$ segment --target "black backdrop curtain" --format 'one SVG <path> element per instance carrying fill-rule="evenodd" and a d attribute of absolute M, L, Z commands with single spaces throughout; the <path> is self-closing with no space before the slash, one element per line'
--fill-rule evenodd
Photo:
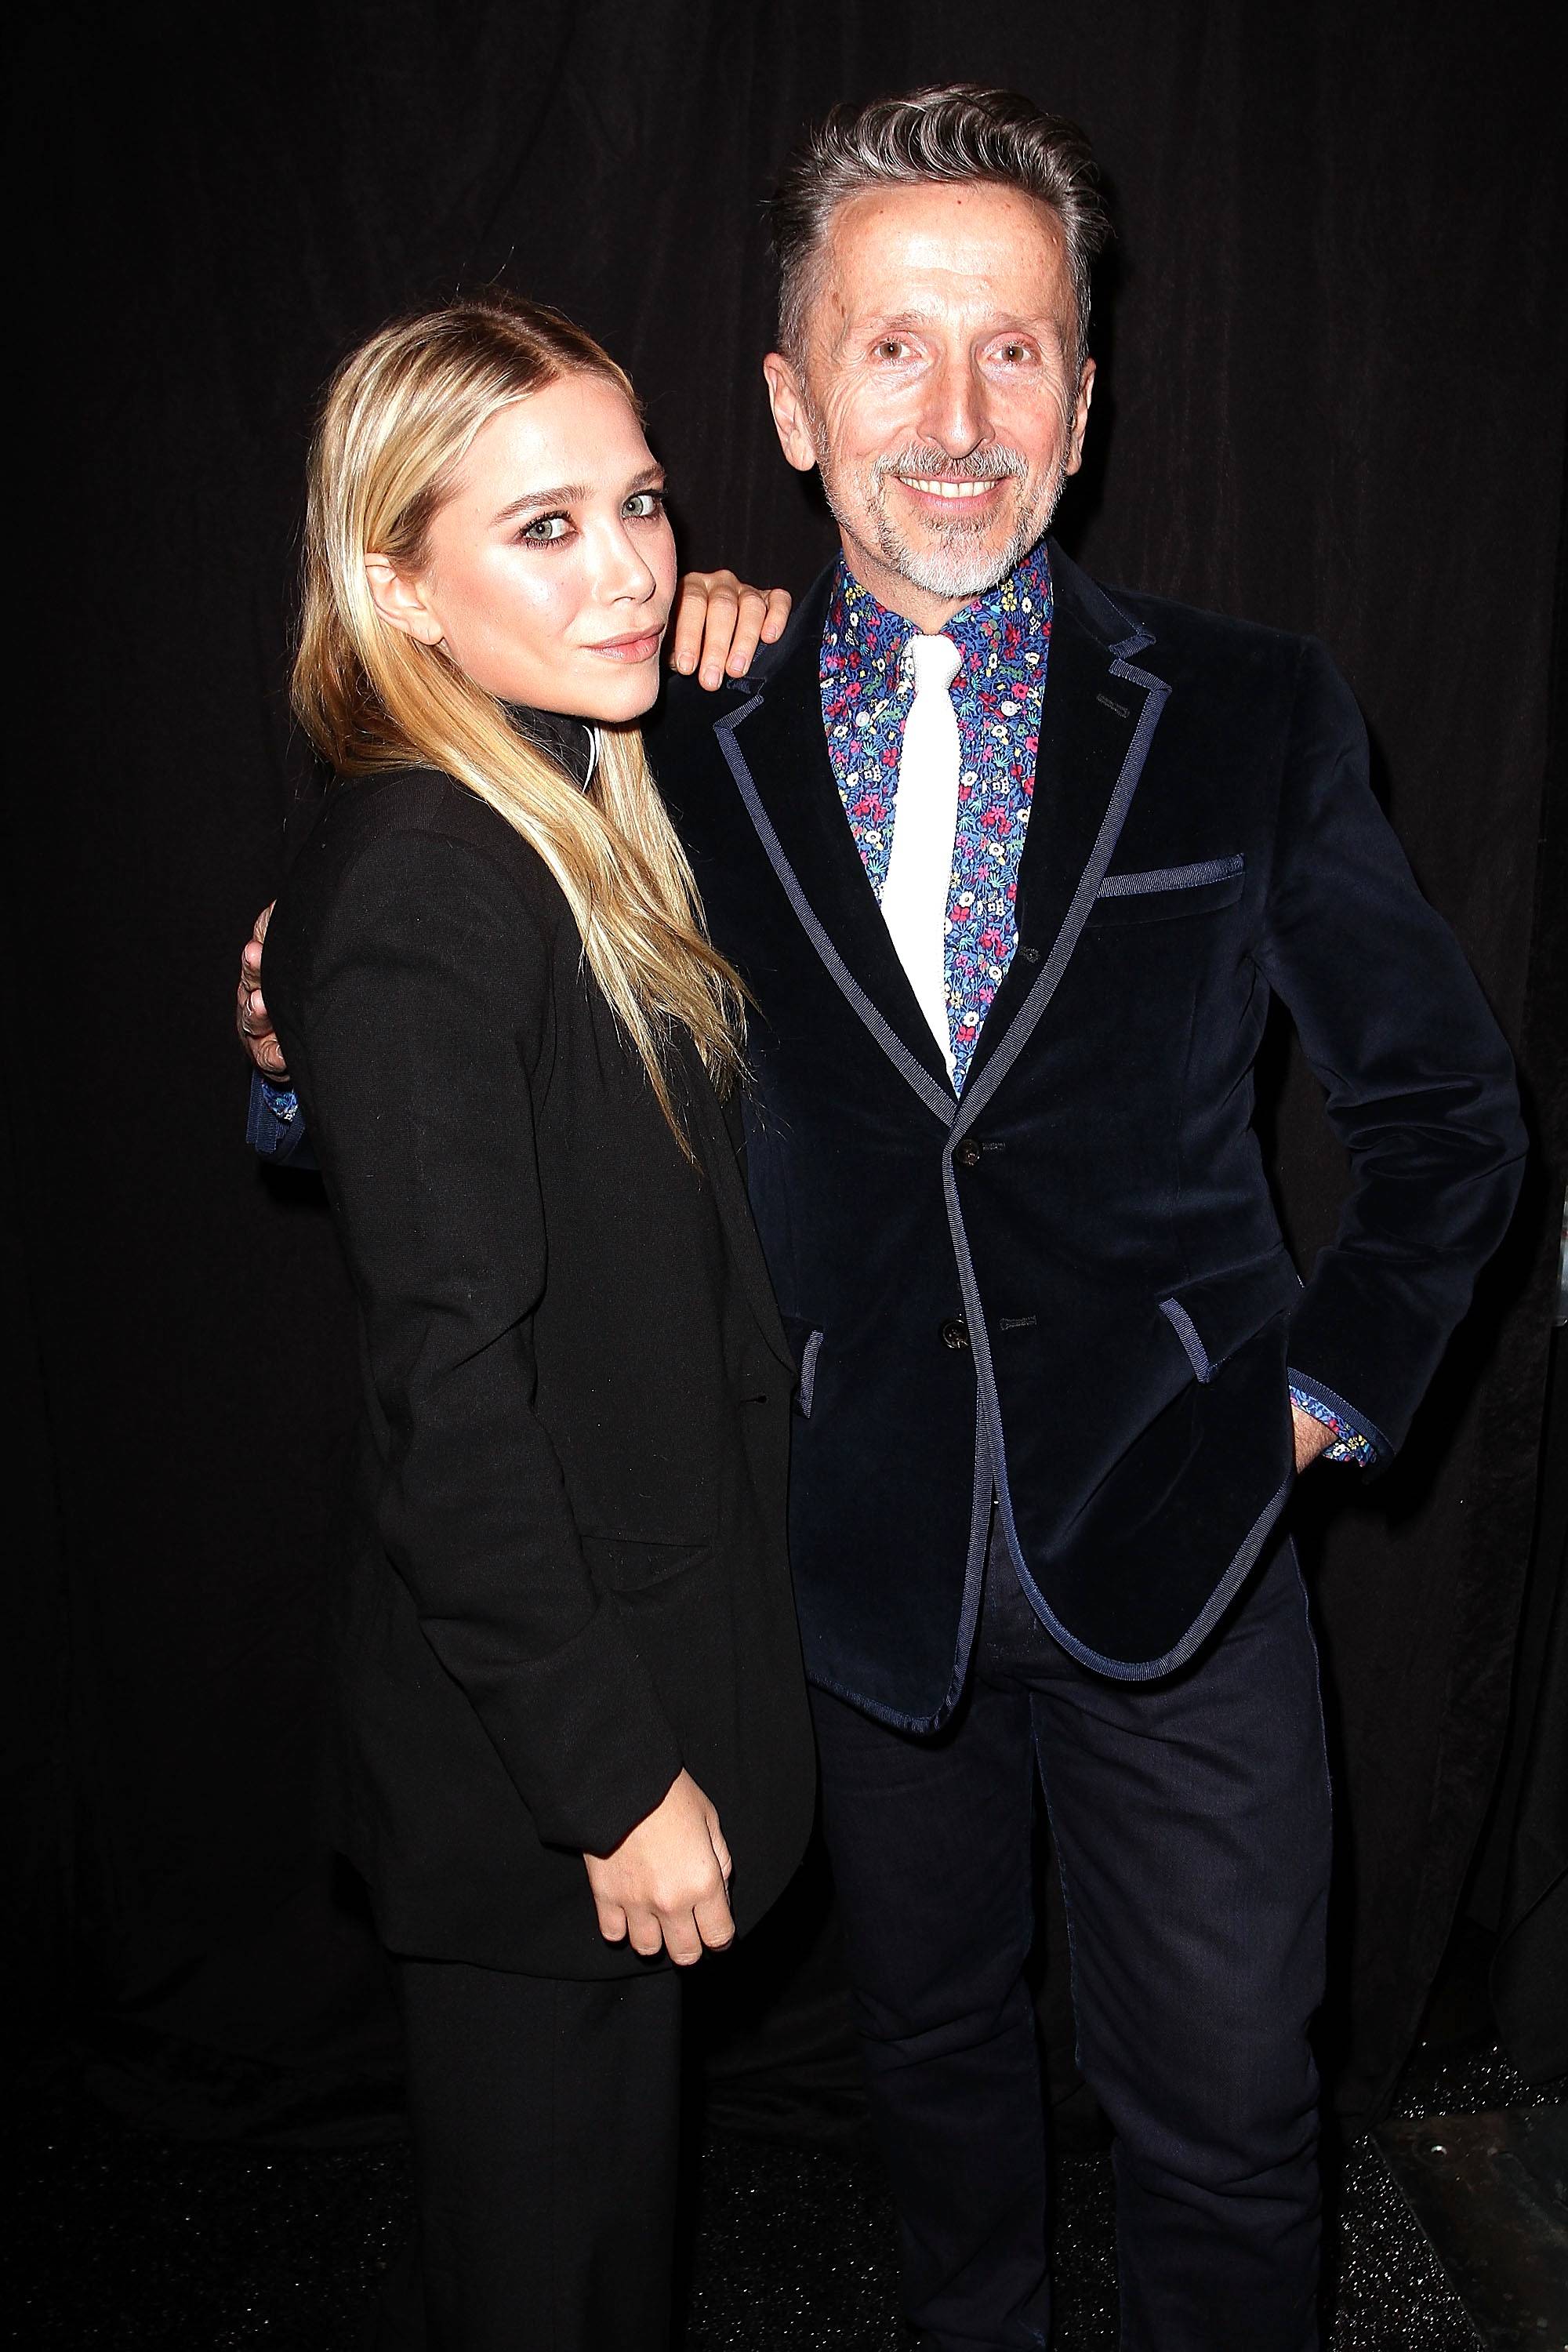
<path fill-rule="evenodd" d="M 1367 710 L 1387 801 L 1428 894 L 1457 927 L 1515 1045 L 1554 1050 L 1531 978 L 1562 908 L 1536 905 L 1563 450 L 1562 64 L 1533 7 L 1438 0 L 1209 0 L 792 5 L 301 0 L 181 16 L 55 8 L 26 39 L 16 83 L 26 268 L 11 369 L 45 396 L 42 429 L 11 452 L 39 520 L 14 539 L 5 1105 L 16 1238 L 5 1261 L 29 1392 L 12 1426 L 8 1809 L 19 1837 L 16 1955 L 34 2019 L 62 1987 L 125 2081 L 158 2079 L 170 2118 L 217 2128 L 201 2084 L 247 2076 L 243 2119 L 352 2116 L 384 2053 L 363 1922 L 331 1885 L 315 1817 L 321 1600 L 351 1380 L 347 1302 L 325 1213 L 248 1160 L 228 1001 L 239 943 L 279 877 L 283 821 L 307 777 L 281 682 L 302 460 L 313 398 L 342 348 L 396 309 L 496 275 L 581 317 L 633 371 L 672 478 L 685 558 L 803 588 L 831 545 L 824 516 L 773 448 L 757 373 L 771 307 L 758 203 L 796 126 L 832 100 L 960 76 L 1012 82 L 1088 125 L 1108 173 L 1123 241 L 1106 275 L 1090 464 L 1064 509 L 1064 537 L 1098 574 L 1326 637 Z M 1323 1471 L 1303 1496 L 1333 1717 L 1342 1847 L 1335 2063 L 1345 2114 L 1373 2114 L 1416 2026 L 1496 1772 L 1537 1467 L 1555 1138 L 1405 1459 L 1366 1493 Z M 1310 1079 L 1279 1040 L 1272 1122 L 1282 1200 L 1300 1254 L 1330 1233 L 1344 1175 Z M 837 2080 L 777 1953 L 763 1977 L 801 2057 Z"/>

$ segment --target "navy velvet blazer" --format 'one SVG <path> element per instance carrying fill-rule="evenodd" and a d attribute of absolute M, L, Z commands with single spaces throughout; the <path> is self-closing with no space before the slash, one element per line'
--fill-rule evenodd
<path fill-rule="evenodd" d="M 1034 805 L 1019 880 L 1017 953 L 987 1019 L 960 1103 L 897 959 L 844 815 L 821 726 L 818 667 L 826 577 L 750 677 L 715 701 L 677 681 L 648 744 L 691 853 L 714 936 L 754 995 L 749 1187 L 769 1269 L 801 1369 L 791 1473 L 790 1552 L 810 1675 L 892 1723 L 933 1727 L 956 1702 L 967 1664 L 992 1508 L 1039 1614 L 1074 1656 L 1118 1678 L 1152 1677 L 1192 1654 L 1258 1554 L 1293 1483 L 1287 1365 L 1394 1450 L 1513 1208 L 1524 1148 L 1509 1054 L 1451 933 L 1425 902 L 1368 786 L 1365 735 L 1353 701 L 1319 644 L 1141 595 L 1107 594 L 1053 547 L 1056 610 Z M 1272 993 L 1288 1004 L 1352 1162 L 1354 1186 L 1337 1237 L 1303 1286 L 1282 1241 L 1252 1125 L 1254 1063 Z"/>

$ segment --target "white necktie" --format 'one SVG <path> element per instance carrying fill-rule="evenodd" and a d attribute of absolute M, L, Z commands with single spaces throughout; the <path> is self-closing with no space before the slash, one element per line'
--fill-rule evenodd
<path fill-rule="evenodd" d="M 897 953 L 952 1075 L 953 1067 L 946 1004 L 945 936 L 959 801 L 960 736 L 950 689 L 962 662 L 958 647 L 947 636 L 915 635 L 910 641 L 916 688 L 905 725 L 899 771 L 893 838 L 880 907 Z"/>

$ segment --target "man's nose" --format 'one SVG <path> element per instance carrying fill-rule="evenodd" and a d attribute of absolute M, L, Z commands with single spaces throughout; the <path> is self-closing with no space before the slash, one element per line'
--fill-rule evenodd
<path fill-rule="evenodd" d="M 928 381 L 921 420 L 922 435 L 955 459 L 968 457 L 992 436 L 984 383 L 967 358 L 954 355 L 945 361 Z"/>

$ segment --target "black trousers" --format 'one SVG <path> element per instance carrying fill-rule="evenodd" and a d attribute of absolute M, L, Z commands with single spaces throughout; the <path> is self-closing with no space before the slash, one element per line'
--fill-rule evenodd
<path fill-rule="evenodd" d="M 385 2282 L 375 2343 L 380 2352 L 666 2352 L 669 2338 L 672 2260 L 679 2145 L 680 1981 L 672 1969 L 602 1983 L 525 1977 L 453 1963 L 397 1958 L 395 1971 L 405 2037 L 417 2202 L 417 2231 Z"/>
<path fill-rule="evenodd" d="M 1155 1684 L 1116 1683 L 1079 1667 L 1040 1626 L 1004 1555 L 992 1553 L 970 1686 L 957 1718 L 935 1737 L 904 1735 L 816 1691 L 825 1828 L 840 1904 L 868 2092 L 899 2203 L 905 2314 L 939 2352 L 1001 2352 L 1045 2344 L 1049 2331 L 1045 2121 L 1033 2007 L 1023 1970 L 1034 1927 L 1030 1825 L 1037 1774 L 1044 1788 L 1068 1907 L 1079 2063 L 1114 2128 L 1122 2347 L 1138 2352 L 1307 2352 L 1316 2342 L 1318 2084 L 1307 2032 L 1323 1989 L 1330 1801 L 1315 1652 L 1294 1552 L 1280 1543 L 1195 1660 Z"/>

